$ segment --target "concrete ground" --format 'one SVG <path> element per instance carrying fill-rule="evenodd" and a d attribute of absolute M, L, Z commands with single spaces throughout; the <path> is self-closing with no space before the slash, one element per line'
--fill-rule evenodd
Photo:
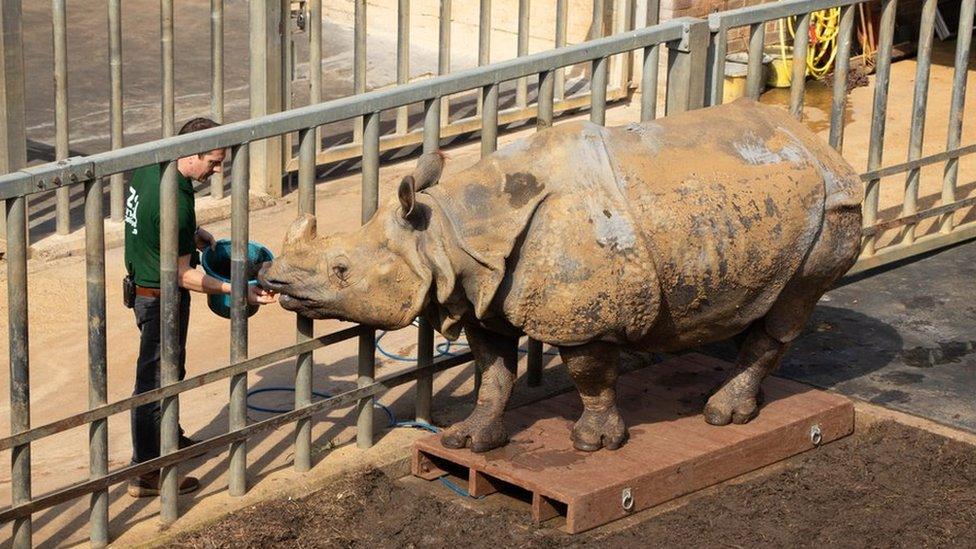
<path fill-rule="evenodd" d="M 964 384 L 951 393 L 955 383 L 972 377 L 973 308 L 972 243 L 919 262 L 833 290 L 811 319 L 810 334 L 798 342 L 783 373 L 888 406 L 974 429 L 959 409 L 967 403 Z M 32 424 L 38 426 L 87 408 L 84 261 L 70 257 L 52 261 L 31 260 L 29 283 L 31 362 Z M 318 459 L 314 476 L 290 475 L 292 429 L 288 428 L 259 436 L 249 444 L 249 472 L 260 493 L 276 493 L 273 487 L 318 482 L 327 475 L 375 455 L 347 447 L 353 436 L 351 408 L 317 417 L 313 433 Z M 122 279 L 121 248 L 107 251 L 109 398 L 113 401 L 131 394 L 138 335 L 130 312 L 121 306 L 118 281 Z M 79 428 L 32 445 L 35 496 L 87 478 L 87 429 Z M 187 372 L 192 376 L 227 364 L 229 345 L 228 322 L 211 314 L 202 296 L 193 296 Z M 187 516 L 176 525 L 181 528 L 248 502 L 225 496 L 224 453 L 192 460 L 181 471 L 201 477 L 204 489 L 180 499 Z M 227 430 L 227 382 L 218 382 L 181 396 L 182 425 L 194 437 L 212 437 Z M 111 532 L 122 546 L 157 536 L 158 501 L 152 499 L 132 500 L 120 485 L 111 489 Z M 885 158 L 888 164 L 905 160 L 914 62 L 910 60 L 894 64 Z M 320 231 L 333 231 L 359 224 L 358 175 L 351 175 L 319 186 L 316 200 Z M 74 545 L 86 542 L 87 498 L 35 514 L 35 541 L 39 546 Z M 315 352 L 315 390 L 333 393 L 354 387 L 356 342 L 351 341 Z M 926 130 L 926 153 L 943 149 L 952 68 L 944 64 L 946 44 L 936 44 L 943 63 L 934 65 Z M 294 316 L 273 305 L 250 319 L 251 357 L 294 343 Z M 471 370 L 469 366 L 436 376 L 435 421 L 448 423 L 462 417 L 470 407 Z M 859 88 L 850 93 L 844 154 L 858 170 L 865 168 L 871 97 L 870 88 Z M 277 250 L 285 228 L 298 210 L 292 194 L 276 204 L 251 215 L 251 236 Z M 125 466 L 130 456 L 128 415 L 119 415 L 109 421 L 110 468 Z M 251 388 L 292 386 L 293 361 L 286 360 L 251 373 Z M 520 385 L 516 397 L 523 402 L 571 386 L 557 360 L 547 357 L 546 387 L 530 391 Z M 400 456 L 409 448 L 410 432 L 383 430 L 382 414 L 376 413 L 380 443 Z M 400 418 L 412 417 L 412 390 L 404 386 L 381 398 Z M 810 127 L 826 136 L 824 101 L 811 89 L 805 115 Z M 923 171 L 921 204 L 934 203 L 941 189 L 941 165 Z M 412 168 L 410 162 L 383 167 L 381 174 L 381 200 L 391 199 L 394 183 Z M 411 354 L 415 348 L 415 333 L 410 329 L 384 337 L 383 346 L 400 354 Z M 961 161 L 959 198 L 972 197 L 976 178 L 976 157 Z M 477 160 L 477 144 L 449 150 L 448 170 L 458 170 Z M 886 182 L 882 194 L 883 215 L 895 218 L 902 184 Z M 608 111 L 608 125 L 638 120 L 638 102 Z M 290 393 L 255 396 L 253 404 L 287 407 Z M 377 368 L 380 376 L 406 369 L 410 364 L 381 360 Z M 9 402 L 0 399 L 0 432 L 9 432 Z M 9 471 L 0 470 L 0 502 L 9 502 Z M 976 141 L 976 118 L 966 118 L 964 144 Z M 220 220 L 206 226 L 217 236 L 229 236 L 229 222 Z M 341 328 L 337 321 L 316 322 L 316 335 Z M 6 368 L 0 366 L 0 394 L 8 393 Z M 9 356 L 5 337 L 0 342 L 0 361 Z M 525 132 L 502 136 L 501 145 L 514 140 Z M 0 540 L 10 537 L 10 525 L 0 528 Z M 253 420 L 268 418 L 268 414 L 250 411 Z M 968 104 L 976 104 L 976 94 L 970 86 Z M 7 332 L 6 317 L 2 315 L 0 331 Z M 0 309 L 6 309 L 6 295 L 0 295 Z M 0 284 L 5 285 L 6 269 L 1 270 Z M 777 101 L 776 94 L 767 94 L 766 101 Z"/>

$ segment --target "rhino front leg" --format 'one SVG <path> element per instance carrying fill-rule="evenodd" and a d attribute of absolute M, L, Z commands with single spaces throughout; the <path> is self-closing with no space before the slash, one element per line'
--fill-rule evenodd
<path fill-rule="evenodd" d="M 503 413 L 509 399 L 516 376 L 518 339 L 489 332 L 479 327 L 465 326 L 465 333 L 478 369 L 482 372 L 483 378 L 476 405 L 469 417 L 445 430 L 441 440 L 443 445 L 450 448 L 470 447 L 473 452 L 484 452 L 505 445 L 508 440 L 508 434 L 502 420 Z"/>
<path fill-rule="evenodd" d="M 612 450 L 619 448 L 625 441 L 628 435 L 626 427 L 618 412 L 615 400 L 616 396 L 615 386 L 618 374 L 619 350 L 615 345 L 602 342 L 593 342 L 579 346 L 565 346 L 559 348 L 561 357 L 567 366 L 582 399 L 584 411 L 572 429 L 572 439 L 575 448 L 582 451 L 595 451 L 603 447 Z"/>

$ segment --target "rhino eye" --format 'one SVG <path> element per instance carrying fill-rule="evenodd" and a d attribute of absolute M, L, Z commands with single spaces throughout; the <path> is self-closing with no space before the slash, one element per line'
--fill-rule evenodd
<path fill-rule="evenodd" d="M 341 286 L 348 281 L 349 274 L 349 270 L 346 264 L 342 263 L 337 263 L 332 266 L 332 274 L 339 283 Z"/>

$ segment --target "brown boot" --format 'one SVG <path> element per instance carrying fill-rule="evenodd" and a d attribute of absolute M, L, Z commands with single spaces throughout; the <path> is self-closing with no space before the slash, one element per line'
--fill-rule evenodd
<path fill-rule="evenodd" d="M 128 481 L 127 491 L 130 496 L 135 497 L 149 497 L 158 496 L 160 492 L 159 484 L 160 482 L 160 475 L 158 471 L 132 478 Z M 199 481 L 194 477 L 187 476 L 182 479 L 179 485 L 178 494 L 184 494 L 192 492 L 199 488 Z"/>

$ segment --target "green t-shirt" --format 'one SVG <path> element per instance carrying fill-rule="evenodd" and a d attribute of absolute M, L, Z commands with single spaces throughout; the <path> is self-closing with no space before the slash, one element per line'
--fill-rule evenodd
<path fill-rule="evenodd" d="M 160 288 L 160 192 L 162 172 L 161 164 L 154 164 L 134 170 L 129 186 L 125 209 L 125 262 L 127 270 L 134 276 L 135 283 L 141 287 Z M 191 255 L 190 266 L 196 266 L 198 257 L 194 237 L 196 229 L 195 199 L 192 181 L 178 173 L 178 203 L 177 207 L 178 225 L 178 256 Z"/>

